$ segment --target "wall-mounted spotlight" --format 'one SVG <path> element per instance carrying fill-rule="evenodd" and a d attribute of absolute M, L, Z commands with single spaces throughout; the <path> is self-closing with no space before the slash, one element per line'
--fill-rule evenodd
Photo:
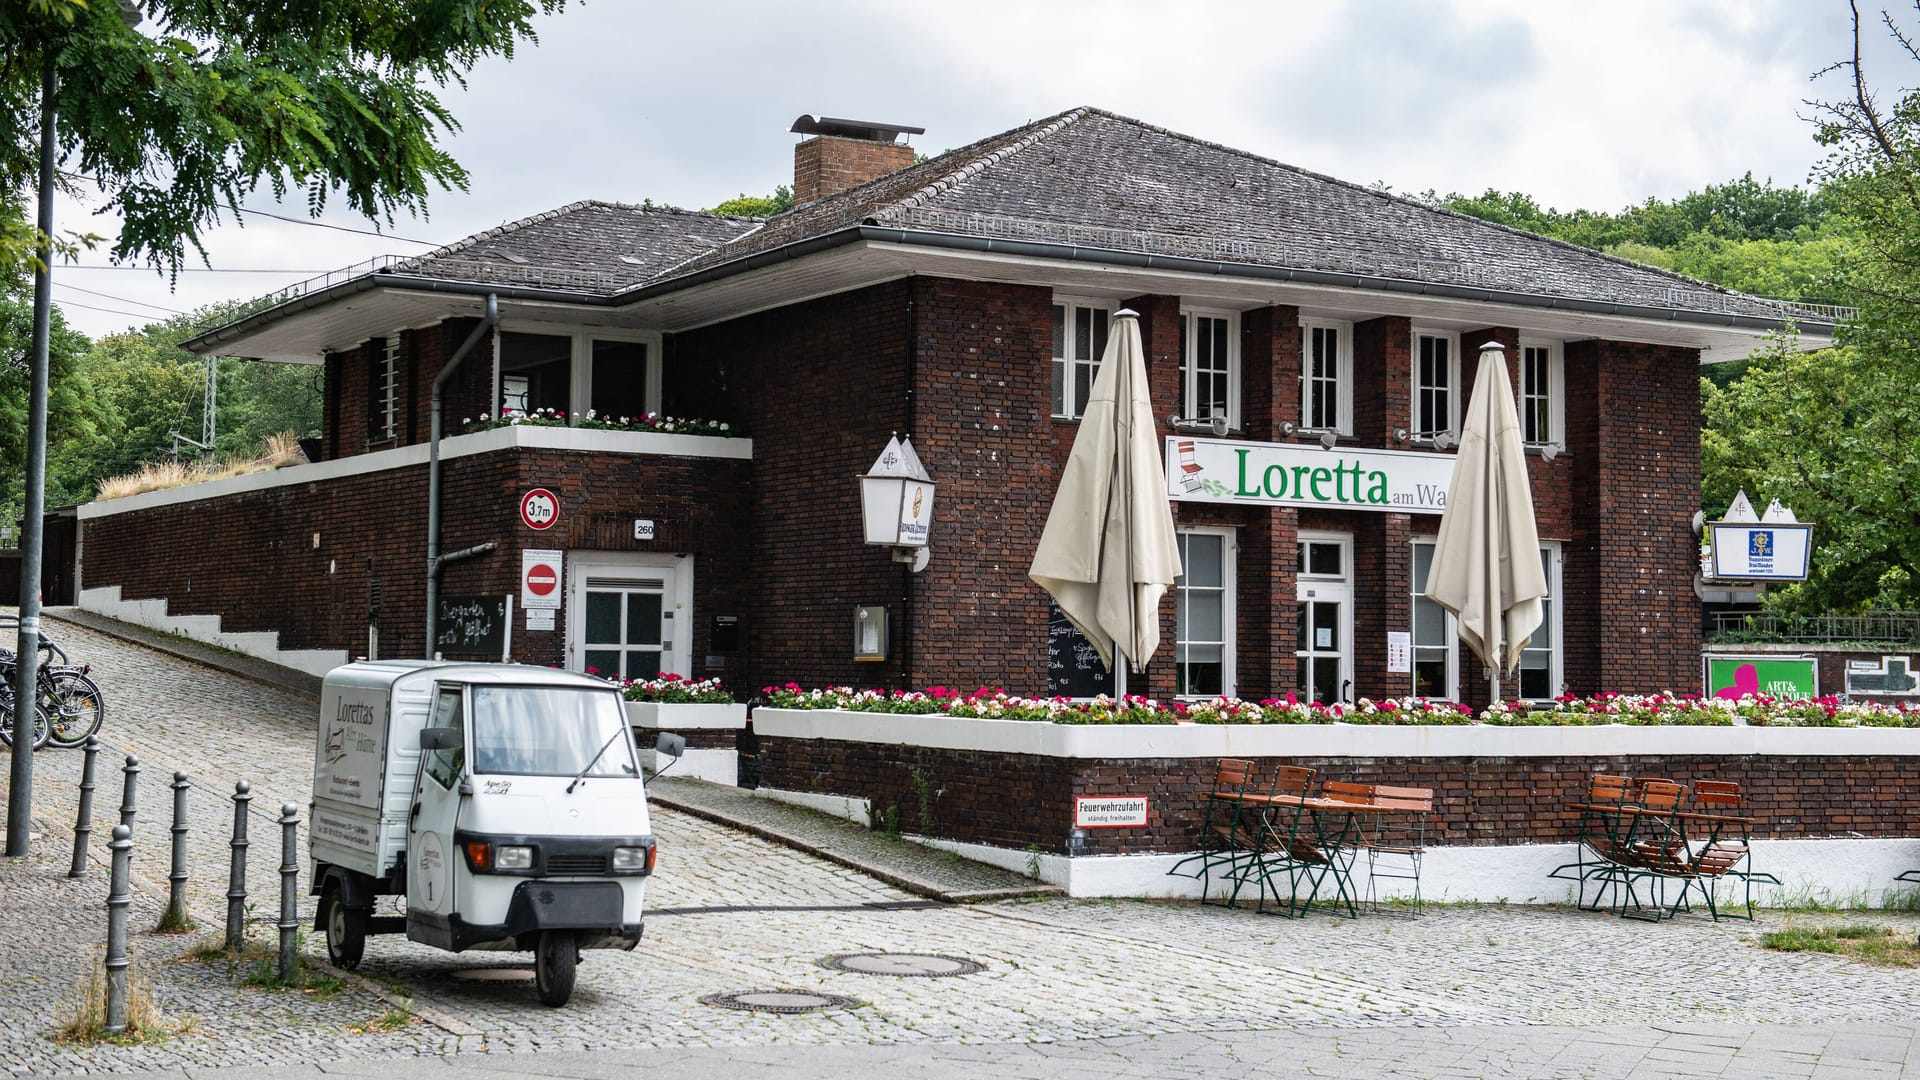
<path fill-rule="evenodd" d="M 1399 442 L 1406 442 L 1410 439 L 1428 440 L 1437 449 L 1445 451 L 1456 445 L 1457 440 L 1453 433 L 1449 430 L 1415 432 L 1403 427 L 1396 427 L 1393 431 L 1393 438 Z"/>
<path fill-rule="evenodd" d="M 1280 434 L 1284 437 L 1290 437 L 1294 435 L 1298 429 L 1297 425 L 1293 422 L 1289 421 L 1283 421 L 1280 425 Z"/>
<path fill-rule="evenodd" d="M 1327 430 L 1320 435 L 1318 440 L 1320 445 L 1325 449 L 1332 450 L 1336 448 L 1339 438 L 1338 433 L 1332 430 Z"/>
<path fill-rule="evenodd" d="M 1198 434 L 1209 434 L 1215 437 L 1221 437 L 1227 434 L 1229 428 L 1226 418 L 1220 415 L 1204 418 L 1183 418 L 1176 414 L 1169 417 L 1169 424 L 1176 432 Z"/>
<path fill-rule="evenodd" d="M 1550 443 L 1540 444 L 1538 449 L 1543 462 L 1551 463 L 1557 456 L 1559 452 L 1559 448 L 1556 444 Z"/>

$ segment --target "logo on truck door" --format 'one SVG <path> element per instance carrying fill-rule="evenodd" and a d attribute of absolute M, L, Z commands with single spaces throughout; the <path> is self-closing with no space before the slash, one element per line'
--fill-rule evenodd
<path fill-rule="evenodd" d="M 449 885 L 449 866 L 445 850 L 437 833 L 424 831 L 416 836 L 416 852 L 412 872 L 419 883 L 421 904 L 431 911 L 438 912 L 445 906 Z"/>

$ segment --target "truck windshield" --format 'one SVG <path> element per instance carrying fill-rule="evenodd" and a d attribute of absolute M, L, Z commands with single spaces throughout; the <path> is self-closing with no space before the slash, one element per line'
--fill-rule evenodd
<path fill-rule="evenodd" d="M 470 722 L 474 752 L 474 773 L 558 776 L 571 777 L 584 771 L 587 776 L 638 776 L 630 739 L 620 734 L 627 720 L 617 693 L 571 688 L 511 686 L 473 686 L 471 696 L 473 707 Z"/>

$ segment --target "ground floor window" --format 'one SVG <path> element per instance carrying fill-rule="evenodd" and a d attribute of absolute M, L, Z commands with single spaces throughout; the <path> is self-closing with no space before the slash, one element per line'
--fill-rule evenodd
<path fill-rule="evenodd" d="M 1177 616 L 1176 664 L 1176 692 L 1182 696 L 1207 696 L 1230 695 L 1234 692 L 1233 650 L 1234 542 L 1230 529 L 1188 529 L 1178 535 L 1183 575 L 1175 580 Z"/>
<path fill-rule="evenodd" d="M 1459 643 L 1456 620 L 1449 612 L 1425 596 L 1435 545 L 1431 538 L 1415 540 L 1412 555 L 1412 693 L 1425 697 L 1454 700 L 1459 697 Z M 1555 542 L 1542 543 L 1539 553 L 1548 587 L 1548 596 L 1543 603 L 1543 620 L 1521 654 L 1517 687 L 1510 676 L 1503 686 L 1503 696 L 1526 700 L 1547 700 L 1559 695 L 1562 682 L 1559 615 L 1561 595 L 1560 546 Z"/>

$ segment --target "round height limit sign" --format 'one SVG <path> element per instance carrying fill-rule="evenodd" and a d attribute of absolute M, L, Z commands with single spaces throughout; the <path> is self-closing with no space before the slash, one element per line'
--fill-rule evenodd
<path fill-rule="evenodd" d="M 534 488 L 525 493 L 519 504 L 520 519 L 526 526 L 537 531 L 547 530 L 557 522 L 559 515 L 559 501 L 554 493 L 544 488 Z"/>

